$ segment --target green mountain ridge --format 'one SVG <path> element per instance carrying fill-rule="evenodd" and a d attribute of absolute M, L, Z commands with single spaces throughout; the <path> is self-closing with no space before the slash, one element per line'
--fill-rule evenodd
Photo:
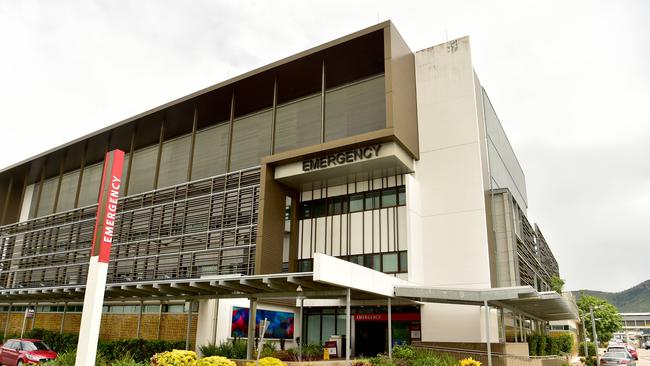
<path fill-rule="evenodd" d="M 607 292 L 583 289 L 585 290 L 572 291 L 577 300 L 584 294 L 601 298 L 609 302 L 618 308 L 619 312 L 624 313 L 631 313 L 650 312 L 650 280 L 647 280 L 639 284 L 626 290 L 619 292 Z"/>

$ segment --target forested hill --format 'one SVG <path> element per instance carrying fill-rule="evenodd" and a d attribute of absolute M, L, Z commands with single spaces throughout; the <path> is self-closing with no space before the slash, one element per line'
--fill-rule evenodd
<path fill-rule="evenodd" d="M 619 292 L 607 292 L 587 290 L 572 291 L 578 300 L 582 293 L 604 299 L 616 306 L 621 313 L 629 313 L 650 312 L 650 280 L 647 280 L 627 290 Z"/>

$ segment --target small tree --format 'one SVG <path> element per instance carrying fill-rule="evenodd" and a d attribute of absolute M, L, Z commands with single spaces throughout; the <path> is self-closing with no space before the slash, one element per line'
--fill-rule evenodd
<path fill-rule="evenodd" d="M 605 342 L 611 339 L 613 333 L 621 329 L 623 324 L 621 315 L 616 307 L 605 300 L 600 298 L 583 294 L 580 298 L 577 303 L 581 319 L 586 322 L 587 335 L 593 340 L 594 339 L 591 324 L 590 306 L 593 306 L 594 317 L 596 318 L 596 331 L 599 341 Z"/>
<path fill-rule="evenodd" d="M 564 280 L 557 275 L 553 275 L 550 279 L 550 286 L 552 290 L 558 292 L 556 293 L 562 294 L 564 283 L 565 285 L 565 280 Z"/>

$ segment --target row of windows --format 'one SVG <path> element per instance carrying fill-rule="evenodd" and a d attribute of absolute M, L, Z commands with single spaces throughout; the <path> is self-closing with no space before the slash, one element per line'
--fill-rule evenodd
<path fill-rule="evenodd" d="M 262 157 L 271 154 L 360 134 L 385 128 L 385 99 L 383 74 L 371 78 L 351 83 L 341 87 L 326 91 L 326 99 L 319 94 L 309 98 L 298 99 L 277 107 L 275 113 L 275 134 L 273 130 L 274 112 L 271 108 L 235 118 L 231 124 L 229 120 L 215 120 L 210 127 L 197 129 L 193 145 L 191 133 L 163 140 L 161 148 L 156 144 L 138 149 L 131 154 L 127 152 L 124 166 L 122 192 L 131 195 L 183 183 L 189 178 L 195 180 L 224 173 L 228 170 L 235 171 L 259 165 Z M 30 218 L 38 217 L 96 203 L 103 164 L 86 165 L 80 180 L 80 169 L 34 184 L 31 205 Z M 188 116 L 186 123 L 192 125 L 192 118 Z M 325 121 L 321 120 L 323 116 L 321 108 L 325 110 Z M 325 100 L 325 106 L 320 105 Z"/>
<path fill-rule="evenodd" d="M 35 306 L 36 313 L 63 313 L 64 311 L 68 313 L 80 313 L 84 310 L 82 305 L 68 305 L 67 308 L 62 305 L 47 305 L 43 306 Z M 140 305 L 105 305 L 103 308 L 103 313 L 140 313 Z M 187 313 L 188 303 L 184 303 L 182 304 L 162 304 L 162 313 Z M 157 313 L 161 312 L 160 304 L 144 304 L 142 311 L 144 313 Z M 11 306 L 11 312 L 15 313 L 24 312 L 27 308 L 27 306 Z M 192 311 L 194 312 L 198 311 L 198 302 L 192 302 Z M 9 306 L 0 306 L 0 312 L 5 312 L 9 311 Z"/>
<path fill-rule="evenodd" d="M 299 219 L 308 219 L 333 215 L 351 213 L 390 207 L 401 206 L 406 204 L 406 190 L 404 185 L 398 187 L 394 187 L 346 195 L 326 198 L 303 202 L 300 203 Z"/>
<path fill-rule="evenodd" d="M 361 255 L 341 256 L 338 258 L 385 273 L 391 274 L 408 272 L 408 262 L 407 251 L 398 251 L 400 252 L 381 253 L 377 253 Z M 306 259 L 304 260 L 299 260 L 299 272 L 309 272 L 313 271 L 313 259 Z"/>

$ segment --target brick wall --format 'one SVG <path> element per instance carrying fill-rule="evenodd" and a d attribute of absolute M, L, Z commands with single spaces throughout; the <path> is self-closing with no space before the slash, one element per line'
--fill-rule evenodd
<path fill-rule="evenodd" d="M 156 313 L 142 313 L 140 338 L 149 339 L 157 339 L 160 326 L 160 340 L 182 340 L 186 339 L 187 323 L 187 313 L 163 313 L 161 317 Z M 112 314 L 102 314 L 100 333 L 100 339 L 107 340 L 137 338 L 137 330 L 138 314 Z M 62 313 L 37 313 L 34 322 L 34 328 L 41 328 L 56 331 L 60 331 Z M 64 333 L 78 333 L 81 319 L 81 313 L 66 313 L 64 323 Z M 23 313 L 11 313 L 7 334 L 12 335 L 20 334 L 23 318 Z M 194 343 L 198 318 L 198 314 L 193 313 L 191 321 L 190 344 Z M 0 314 L 0 335 L 4 333 L 7 316 L 6 312 Z M 33 329 L 31 319 L 27 319 L 25 330 Z"/>

